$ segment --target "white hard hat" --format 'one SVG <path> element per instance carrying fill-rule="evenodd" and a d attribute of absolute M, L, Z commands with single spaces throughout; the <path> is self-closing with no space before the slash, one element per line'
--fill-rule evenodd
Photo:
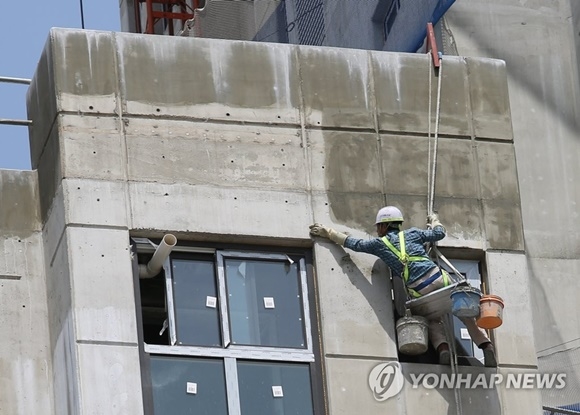
<path fill-rule="evenodd" d="M 403 222 L 404 220 L 402 212 L 396 207 L 392 206 L 388 206 L 380 209 L 377 214 L 376 219 L 376 223 L 374 224 L 393 222 Z"/>

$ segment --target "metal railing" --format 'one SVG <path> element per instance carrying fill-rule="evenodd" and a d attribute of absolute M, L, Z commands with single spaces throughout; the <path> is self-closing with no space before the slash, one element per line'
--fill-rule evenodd
<path fill-rule="evenodd" d="M 569 415 L 580 414 L 580 412 L 567 409 L 550 407 L 551 406 L 542 406 L 543 410 L 549 415 L 560 415 L 558 414 Z"/>
<path fill-rule="evenodd" d="M 8 77 L 4 77 L 0 76 L 0 83 L 12 83 L 29 85 L 32 81 L 30 79 L 20 78 Z M 14 125 L 27 126 L 32 124 L 31 120 L 6 119 L 0 118 L 0 124 L 9 125 Z"/>

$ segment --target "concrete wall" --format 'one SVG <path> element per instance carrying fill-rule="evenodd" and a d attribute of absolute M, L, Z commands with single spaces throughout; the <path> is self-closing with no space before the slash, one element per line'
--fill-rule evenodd
<path fill-rule="evenodd" d="M 580 270 L 580 188 L 577 182 L 580 175 L 580 140 L 578 134 L 579 73 L 578 68 L 578 1 L 507 1 L 467 0 L 456 3 L 445 17 L 452 34 L 459 54 L 465 56 L 485 56 L 502 59 L 506 62 L 522 208 L 526 254 L 529 272 L 537 350 L 541 369 L 551 372 L 567 371 L 571 388 L 556 396 L 545 396 L 546 404 L 557 405 L 576 403 L 580 400 L 580 371 L 572 369 L 580 360 L 580 353 L 576 352 L 580 343 L 579 304 L 576 298 L 577 277 Z"/>
<path fill-rule="evenodd" d="M 9 414 L 53 413 L 52 383 L 50 379 L 53 369 L 52 361 L 48 345 L 48 328 L 46 323 L 47 307 L 47 298 L 43 256 L 43 249 L 38 197 L 38 179 L 36 171 L 0 170 L 0 248 L 2 253 L 0 260 L 0 343 L 0 412 Z"/>
<path fill-rule="evenodd" d="M 400 205 L 409 225 L 422 226 L 426 216 L 428 104 L 427 56 L 268 44 L 63 30 L 52 30 L 28 97 L 33 168 L 38 169 L 40 206 L 48 296 L 49 346 L 53 369 L 56 414 L 139 413 L 143 411 L 129 234 L 155 236 L 171 230 L 182 239 L 312 246 L 307 226 L 316 220 L 364 238 L 372 233 L 375 210 L 387 203 Z M 513 279 L 528 284 L 505 68 L 502 61 L 457 57 L 446 60 L 442 75 L 441 132 L 435 206 L 450 231 L 442 247 L 469 247 L 486 256 L 490 286 L 512 306 L 496 336 L 500 365 L 523 371 L 536 367 L 528 291 L 510 289 Z M 389 281 L 382 262 L 368 255 L 350 253 L 323 241 L 314 245 L 329 414 L 386 412 L 415 413 L 419 407 L 455 412 L 455 402 L 447 392 L 407 388 L 398 398 L 382 403 L 375 401 L 368 386 L 368 373 L 375 363 L 397 359 Z M 475 399 L 470 393 L 462 397 L 463 409 L 480 414 L 485 399 L 504 413 L 540 413 L 539 395 L 532 390 L 524 401 L 516 392 L 499 388 Z M 437 81 L 432 77 L 433 98 Z M 410 370 L 429 370 L 421 365 Z"/>

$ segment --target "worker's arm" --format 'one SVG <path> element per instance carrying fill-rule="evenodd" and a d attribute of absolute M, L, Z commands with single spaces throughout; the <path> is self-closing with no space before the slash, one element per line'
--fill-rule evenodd
<path fill-rule="evenodd" d="M 356 252 L 362 252 L 372 254 L 378 256 L 379 248 L 384 246 L 383 242 L 381 242 L 379 238 L 367 239 L 360 239 L 349 236 L 345 239 L 344 247 L 348 248 Z"/>

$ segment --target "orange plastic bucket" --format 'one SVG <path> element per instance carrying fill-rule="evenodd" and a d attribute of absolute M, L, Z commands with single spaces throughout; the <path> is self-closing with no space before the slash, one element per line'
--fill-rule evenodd
<path fill-rule="evenodd" d="M 494 329 L 501 326 L 504 304 L 503 300 L 501 297 L 494 295 L 484 295 L 480 300 L 480 315 L 476 322 L 478 326 L 484 329 Z"/>

